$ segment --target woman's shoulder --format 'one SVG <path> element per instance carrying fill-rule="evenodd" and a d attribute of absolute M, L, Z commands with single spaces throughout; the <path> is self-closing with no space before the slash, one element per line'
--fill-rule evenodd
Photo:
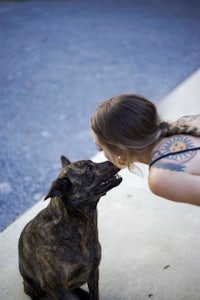
<path fill-rule="evenodd" d="M 181 158 L 191 156 L 191 150 L 200 147 L 200 133 L 199 137 L 191 134 L 184 134 L 184 131 L 193 133 L 194 128 L 200 128 L 200 115 L 190 115 L 186 116 L 181 116 L 176 122 L 172 123 L 172 127 L 178 127 L 182 133 L 177 134 L 166 137 L 160 140 L 159 142 L 154 148 L 151 156 L 150 167 L 163 158 L 167 158 L 170 160 L 178 162 Z M 157 163 L 157 167 L 160 165 Z"/>
<path fill-rule="evenodd" d="M 150 164 L 150 168 L 153 167 L 165 169 L 168 169 L 172 171 L 183 171 L 186 169 L 187 163 L 193 159 L 200 150 L 200 137 L 196 137 L 189 135 L 183 134 L 174 135 L 169 137 L 163 138 L 154 148 L 151 155 Z"/>
<path fill-rule="evenodd" d="M 188 202 L 189 196 L 195 201 L 200 202 L 200 171 L 199 167 L 200 163 L 200 137 L 195 137 L 188 135 L 181 134 L 162 139 L 158 145 L 153 149 L 151 160 L 149 174 L 149 186 L 152 192 L 165 198 L 177 201 Z"/>
<path fill-rule="evenodd" d="M 149 186 L 153 193 L 168 199 L 184 202 L 189 202 L 189 198 L 191 199 L 191 203 L 200 205 L 200 171 L 199 167 L 200 163 L 200 137 L 184 134 L 178 134 L 161 139 L 157 145 L 153 148 L 150 161 L 149 180 Z M 182 117 L 178 120 L 179 124 L 200 127 L 200 115 L 195 116 L 188 116 Z"/>

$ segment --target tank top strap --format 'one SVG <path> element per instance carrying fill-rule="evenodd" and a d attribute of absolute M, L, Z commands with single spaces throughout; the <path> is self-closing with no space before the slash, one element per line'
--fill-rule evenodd
<path fill-rule="evenodd" d="M 200 147 L 193 147 L 195 148 L 186 149 L 175 152 L 170 152 L 162 155 L 151 161 L 149 165 L 149 170 L 154 163 L 155 165 L 155 163 L 163 158 L 167 157 L 171 155 L 184 153 L 186 152 L 200 150 Z"/>

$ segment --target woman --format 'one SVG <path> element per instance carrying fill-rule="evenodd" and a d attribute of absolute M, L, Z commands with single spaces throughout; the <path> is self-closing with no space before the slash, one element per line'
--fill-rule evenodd
<path fill-rule="evenodd" d="M 173 201 L 189 203 L 196 205 L 200 205 L 200 115 L 182 117 L 173 123 L 169 123 L 161 121 L 158 115 L 155 105 L 144 97 L 133 94 L 125 94 L 110 99 L 102 103 L 95 111 L 91 119 L 91 127 L 94 140 L 99 149 L 103 151 L 107 159 L 120 168 L 129 167 L 130 169 L 135 162 L 141 162 L 149 165 L 149 174 L 148 178 L 149 186 L 152 192 L 160 196 Z"/>

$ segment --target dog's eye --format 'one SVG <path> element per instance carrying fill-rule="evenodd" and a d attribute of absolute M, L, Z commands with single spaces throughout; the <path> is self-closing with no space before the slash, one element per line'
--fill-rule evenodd
<path fill-rule="evenodd" d="M 86 171 L 88 173 L 90 173 L 92 170 L 92 166 L 87 166 Z"/>

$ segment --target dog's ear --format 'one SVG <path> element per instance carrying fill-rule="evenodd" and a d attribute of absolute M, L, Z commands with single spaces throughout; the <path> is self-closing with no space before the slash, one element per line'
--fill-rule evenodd
<path fill-rule="evenodd" d="M 47 194 L 44 199 L 45 200 L 49 198 L 58 197 L 63 197 L 65 194 L 66 189 L 70 186 L 70 181 L 66 178 L 59 178 L 54 181 L 53 181 L 49 190 Z"/>
<path fill-rule="evenodd" d="M 61 159 L 62 168 L 65 168 L 66 167 L 71 163 L 68 158 L 67 158 L 63 155 L 62 154 Z"/>

